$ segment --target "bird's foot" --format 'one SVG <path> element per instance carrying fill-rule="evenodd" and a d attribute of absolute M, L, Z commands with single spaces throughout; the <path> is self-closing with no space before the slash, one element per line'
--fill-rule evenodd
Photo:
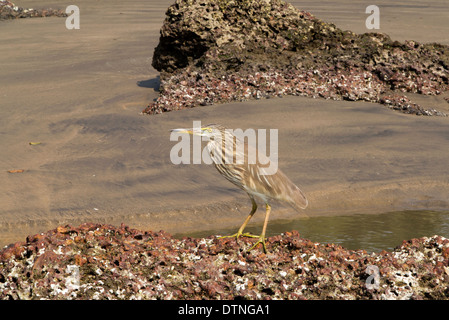
<path fill-rule="evenodd" d="M 265 241 L 265 237 L 266 236 L 262 235 L 257 237 L 260 239 L 247 251 L 251 251 L 252 250 L 260 244 L 262 244 L 264 254 L 265 253 L 267 253 L 266 245 Z"/>
<path fill-rule="evenodd" d="M 222 236 L 218 237 L 218 239 L 231 238 L 236 238 L 237 241 L 239 237 L 244 237 L 259 238 L 259 236 L 248 233 L 244 233 L 238 232 L 232 235 L 226 236 Z"/>
<path fill-rule="evenodd" d="M 236 238 L 236 242 L 237 241 L 239 237 L 245 237 L 256 238 L 260 239 L 247 251 L 251 251 L 252 250 L 260 244 L 262 244 L 263 252 L 266 253 L 267 253 L 266 245 L 265 240 L 265 236 L 263 235 L 257 236 L 259 235 L 255 235 L 248 233 L 244 233 L 238 232 L 234 234 L 227 236 L 222 236 L 218 237 L 218 239 L 231 238 Z"/>
<path fill-rule="evenodd" d="M 243 237 L 258 238 L 260 237 L 258 235 L 254 235 L 249 233 L 244 233 L 240 235 Z"/>

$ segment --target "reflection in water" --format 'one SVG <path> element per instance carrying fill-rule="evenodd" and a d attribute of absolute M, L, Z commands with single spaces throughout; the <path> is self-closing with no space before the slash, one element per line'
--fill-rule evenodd
<path fill-rule="evenodd" d="M 335 243 L 352 250 L 363 249 L 369 252 L 379 252 L 383 250 L 391 251 L 405 240 L 427 236 L 439 235 L 449 238 L 449 212 L 421 211 L 404 211 L 379 214 L 365 214 L 345 216 L 331 216 L 299 219 L 295 220 L 272 220 L 268 226 L 267 236 L 272 236 L 288 231 L 297 230 L 302 238 L 307 238 L 319 243 Z M 224 229 L 174 235 L 179 238 L 183 236 L 200 237 L 206 237 L 210 235 L 223 235 L 235 233 L 234 229 Z M 245 231 L 259 234 L 262 226 L 258 225 L 249 225 Z"/>

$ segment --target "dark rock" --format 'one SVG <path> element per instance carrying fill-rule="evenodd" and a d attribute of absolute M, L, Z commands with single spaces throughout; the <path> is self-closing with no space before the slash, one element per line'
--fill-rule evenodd
<path fill-rule="evenodd" d="M 244 0 L 240 1 L 218 0 L 177 0 L 167 11 L 165 21 L 161 29 L 160 41 L 154 52 L 153 66 L 161 72 L 160 97 L 143 111 L 152 114 L 209 104 L 292 95 L 300 95 L 340 100 L 361 100 L 379 102 L 382 95 L 390 91 L 413 92 L 424 94 L 438 94 L 449 89 L 449 47 L 438 44 L 422 44 L 412 41 L 400 42 L 391 40 L 388 35 L 377 33 L 356 34 L 338 29 L 334 24 L 325 22 L 281 0 Z M 410 108 L 393 108 L 405 112 L 427 115 L 443 115 L 445 114 L 417 106 Z"/>

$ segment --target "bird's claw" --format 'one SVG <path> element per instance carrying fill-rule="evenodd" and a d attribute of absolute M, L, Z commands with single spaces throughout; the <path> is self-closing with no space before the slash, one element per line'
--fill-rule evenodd
<path fill-rule="evenodd" d="M 218 239 L 231 238 L 236 238 L 236 242 L 237 241 L 239 237 L 246 237 L 255 238 L 259 238 L 259 240 L 247 251 L 251 251 L 252 250 L 260 244 L 262 244 L 264 254 L 265 253 L 267 253 L 266 245 L 265 241 L 265 237 L 263 235 L 257 236 L 259 235 L 255 235 L 248 233 L 244 233 L 238 232 L 234 234 L 227 236 L 219 236 Z"/>
<path fill-rule="evenodd" d="M 255 238 L 259 238 L 259 236 L 248 233 L 245 233 L 241 234 L 241 236 L 246 237 Z"/>
<path fill-rule="evenodd" d="M 264 254 L 265 253 L 267 253 L 266 245 L 265 241 L 265 237 L 264 236 L 260 236 L 259 239 L 248 251 L 251 251 L 252 250 L 260 244 L 262 244 Z"/>
<path fill-rule="evenodd" d="M 236 238 L 237 241 L 239 237 L 246 237 L 255 238 L 259 238 L 259 236 L 248 233 L 244 233 L 238 232 L 232 235 L 226 236 L 219 236 L 218 239 L 231 238 Z"/>

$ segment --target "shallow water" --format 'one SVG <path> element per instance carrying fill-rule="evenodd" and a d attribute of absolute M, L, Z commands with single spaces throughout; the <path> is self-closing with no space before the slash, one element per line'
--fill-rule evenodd
<path fill-rule="evenodd" d="M 379 252 L 383 250 L 391 251 L 405 240 L 427 236 L 439 235 L 449 238 L 449 212 L 425 211 L 402 211 L 379 214 L 364 214 L 345 216 L 332 216 L 305 218 L 294 220 L 276 220 L 269 223 L 267 230 L 267 236 L 277 235 L 286 231 L 297 230 L 302 238 L 307 238 L 319 243 L 335 243 L 352 250 L 363 249 L 369 252 Z M 215 234 L 234 234 L 237 228 L 231 230 L 227 229 L 213 230 L 201 232 L 174 235 L 178 238 L 183 236 L 204 237 Z M 261 231 L 262 225 L 249 225 L 245 230 L 258 235 Z"/>

